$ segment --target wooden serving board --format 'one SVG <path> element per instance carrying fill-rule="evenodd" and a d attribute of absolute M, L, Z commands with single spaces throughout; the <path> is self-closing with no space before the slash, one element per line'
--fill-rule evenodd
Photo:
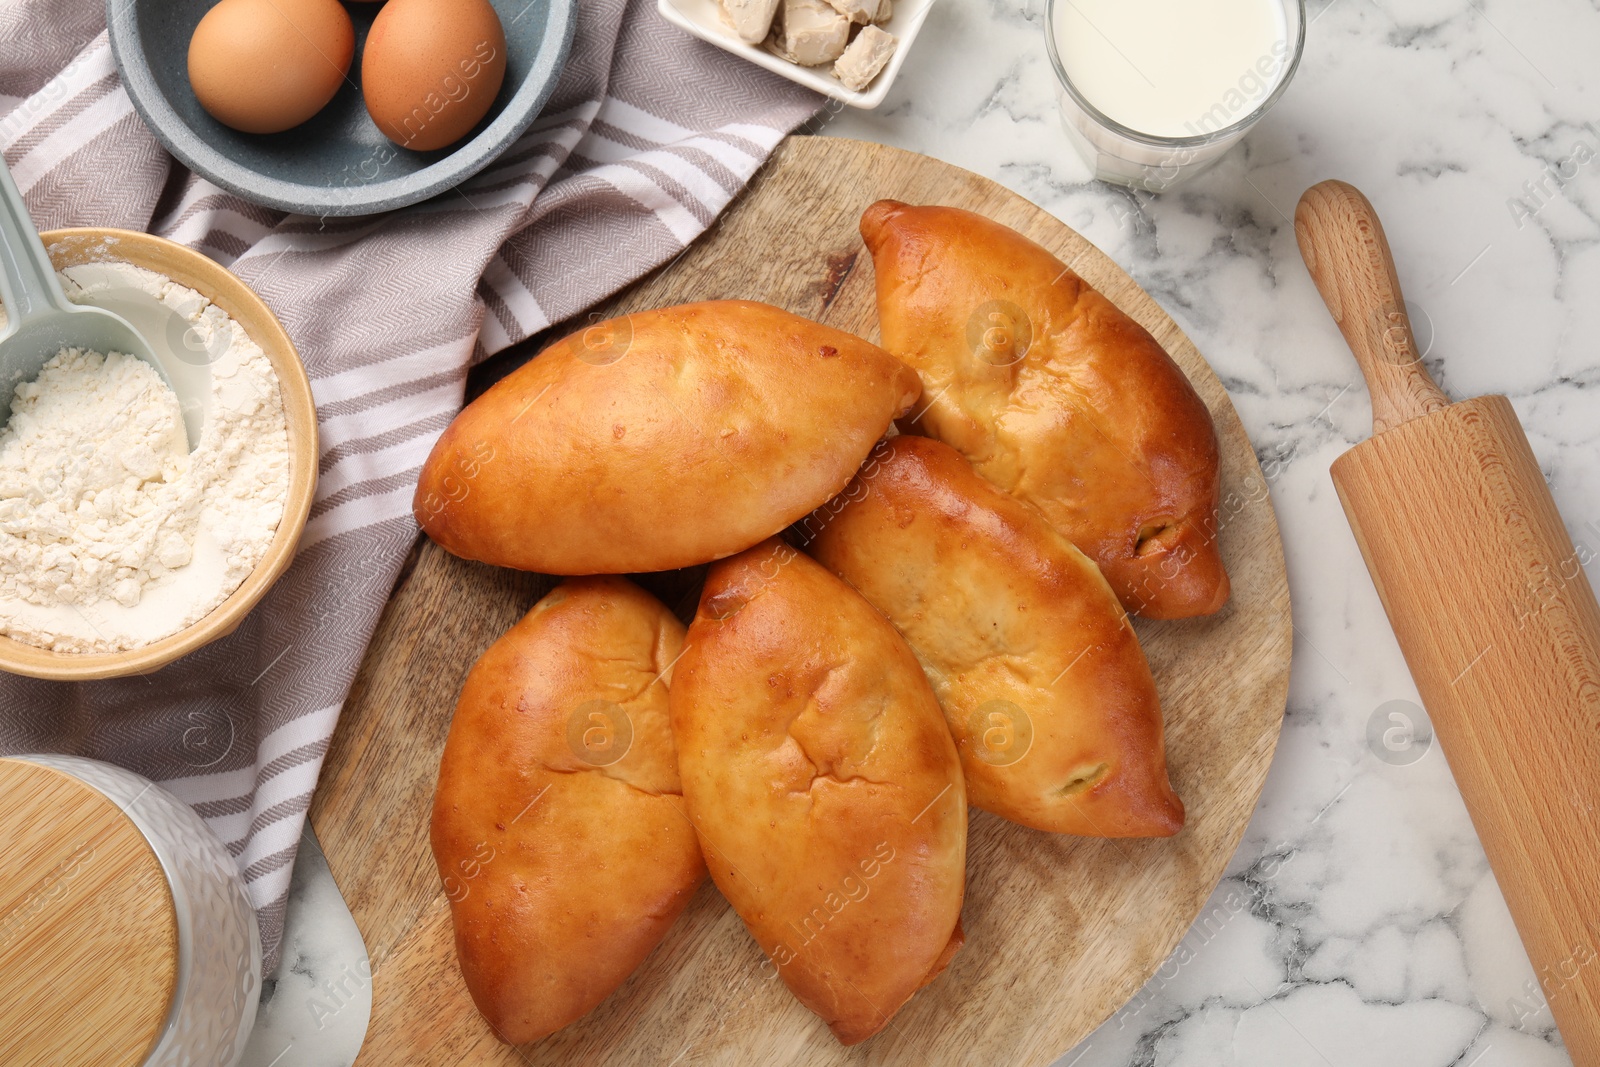
<path fill-rule="evenodd" d="M 739 297 L 762 300 L 876 340 L 873 270 L 856 229 L 861 210 L 879 197 L 962 206 L 986 214 L 1040 241 L 1151 331 L 1189 375 L 1215 418 L 1224 457 L 1221 547 L 1234 584 L 1231 604 L 1207 620 L 1137 624 L 1164 703 L 1172 778 L 1189 811 L 1186 828 L 1171 840 L 1111 841 L 1044 834 L 973 811 L 964 924 L 968 942 L 946 973 L 912 1000 L 879 1036 L 847 1050 L 768 973 L 758 947 L 708 880 L 664 941 L 625 985 L 588 1016 L 545 1041 L 514 1048 L 501 1044 L 475 1011 L 456 966 L 448 905 L 428 848 L 427 828 L 438 763 L 457 694 L 471 663 L 553 584 L 552 579 L 459 561 L 425 541 L 387 608 L 335 735 L 310 817 L 373 958 L 374 1008 L 361 1066 L 438 1064 L 779 1065 L 906 1064 L 1048 1064 L 1125 1003 L 1171 953 L 1220 879 L 1261 791 L 1286 706 L 1291 647 L 1289 596 L 1278 529 L 1257 458 L 1222 385 L 1171 319 L 1114 263 L 1058 220 L 986 179 L 928 158 L 885 147 L 830 138 L 791 137 L 726 215 L 682 257 L 598 309 L 605 316 L 692 300 Z M 641 580 L 686 618 L 694 609 L 699 574 L 679 571 Z"/>

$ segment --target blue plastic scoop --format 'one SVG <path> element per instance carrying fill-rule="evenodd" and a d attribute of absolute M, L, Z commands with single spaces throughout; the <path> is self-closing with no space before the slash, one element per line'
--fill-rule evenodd
<path fill-rule="evenodd" d="M 0 336 L 0 429 L 10 418 L 11 398 L 17 385 L 37 379 L 44 364 L 65 348 L 78 348 L 103 353 L 117 352 L 141 359 L 153 367 L 179 400 L 190 450 L 199 442 L 203 423 L 203 397 L 185 395 L 181 387 L 192 387 L 193 376 L 171 374 L 165 362 L 170 356 L 157 350 L 122 316 L 101 308 L 73 303 L 67 298 L 9 169 L 0 160 L 0 295 L 8 320 Z"/>

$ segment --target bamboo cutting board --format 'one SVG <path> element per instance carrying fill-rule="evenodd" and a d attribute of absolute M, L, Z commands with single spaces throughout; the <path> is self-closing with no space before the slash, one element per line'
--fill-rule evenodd
<path fill-rule="evenodd" d="M 1048 1064 L 1130 999 L 1171 953 L 1220 879 L 1254 808 L 1276 743 L 1287 696 L 1292 627 L 1282 549 L 1262 470 L 1222 386 L 1183 333 L 1133 281 L 1087 241 L 1041 210 L 985 179 L 935 160 L 885 147 L 828 138 L 789 138 L 736 204 L 685 255 L 597 310 L 603 316 L 699 299 L 752 297 L 876 340 L 873 269 L 855 227 L 863 208 L 880 197 L 961 206 L 986 214 L 1043 243 L 1152 332 L 1189 375 L 1215 418 L 1223 454 L 1222 550 L 1234 585 L 1231 604 L 1211 619 L 1136 624 L 1162 693 L 1173 782 L 1189 809 L 1186 829 L 1171 841 L 1110 841 L 1047 835 L 973 811 L 964 924 L 968 942 L 945 974 L 913 999 L 879 1036 L 846 1050 L 760 966 L 764 957 L 708 880 L 660 947 L 624 986 L 587 1017 L 544 1041 L 513 1049 L 500 1043 L 476 1013 L 456 967 L 448 904 L 427 845 L 427 825 L 439 759 L 460 685 L 476 657 L 553 584 L 553 580 L 456 560 L 425 540 L 395 592 L 338 726 L 311 811 L 312 822 L 372 955 L 374 1006 L 361 1067 L 411 1067 L 422 1064 L 791 1065 Z M 687 620 L 697 597 L 698 573 L 678 572 L 641 579 Z"/>

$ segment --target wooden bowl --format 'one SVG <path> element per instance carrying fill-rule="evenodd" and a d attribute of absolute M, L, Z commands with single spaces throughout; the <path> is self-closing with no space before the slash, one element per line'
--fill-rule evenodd
<path fill-rule="evenodd" d="M 318 450 L 316 411 L 307 374 L 290 337 L 261 298 L 229 270 L 201 254 L 166 239 L 138 232 L 104 228 L 71 228 L 44 232 L 40 235 L 57 269 L 93 262 L 123 262 L 158 272 L 196 291 L 228 313 L 265 352 L 279 381 L 289 436 L 289 482 L 283 517 L 265 554 L 248 577 L 222 604 L 196 623 L 162 640 L 131 650 L 106 653 L 64 653 L 41 649 L 0 635 L 0 670 L 51 680 L 79 681 L 149 673 L 233 631 L 288 567 L 308 517 L 316 485 Z"/>

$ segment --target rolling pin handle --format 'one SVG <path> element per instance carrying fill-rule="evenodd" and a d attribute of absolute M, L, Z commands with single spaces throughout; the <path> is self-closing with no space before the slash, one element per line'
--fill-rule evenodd
<path fill-rule="evenodd" d="M 1311 276 L 1357 360 L 1371 392 L 1374 434 L 1449 405 L 1449 400 L 1429 376 L 1419 356 L 1389 246 L 1376 210 L 1359 190 L 1343 181 L 1325 180 L 1305 191 L 1295 211 L 1295 235 Z"/>

